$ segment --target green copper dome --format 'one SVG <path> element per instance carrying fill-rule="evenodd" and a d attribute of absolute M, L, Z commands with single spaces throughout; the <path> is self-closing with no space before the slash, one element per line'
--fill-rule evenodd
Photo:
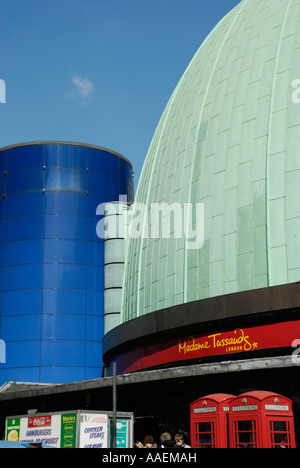
<path fill-rule="evenodd" d="M 185 238 L 156 239 L 148 238 L 129 239 L 128 243 L 122 304 L 122 322 L 159 309 L 195 300 L 241 291 L 300 281 L 300 23 L 300 0 L 244 0 L 217 25 L 198 50 L 172 95 L 161 118 L 149 149 L 139 182 L 135 201 L 150 207 L 151 203 L 204 203 L 204 244 L 197 250 L 187 249 Z"/>

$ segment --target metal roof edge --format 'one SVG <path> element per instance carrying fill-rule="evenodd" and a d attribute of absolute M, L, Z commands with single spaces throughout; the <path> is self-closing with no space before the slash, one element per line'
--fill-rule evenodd
<path fill-rule="evenodd" d="M 62 145 L 77 146 L 94 149 L 104 151 L 114 155 L 124 160 L 132 167 L 132 163 L 123 155 L 113 150 L 107 148 L 92 144 L 76 142 L 69 141 L 51 140 L 44 140 L 46 141 L 40 140 L 42 141 L 33 141 L 14 144 L 10 145 L 0 148 L 0 152 L 20 147 L 28 146 L 41 145 Z"/>

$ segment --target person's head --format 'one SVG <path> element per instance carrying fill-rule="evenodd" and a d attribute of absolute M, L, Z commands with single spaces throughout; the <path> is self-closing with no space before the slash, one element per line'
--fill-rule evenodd
<path fill-rule="evenodd" d="M 152 448 L 155 442 L 152 436 L 151 435 L 147 435 L 144 439 L 144 448 Z"/>
<path fill-rule="evenodd" d="M 161 442 L 163 442 L 167 440 L 171 440 L 172 438 L 170 433 L 166 432 L 165 432 L 161 434 L 160 437 Z"/>
<path fill-rule="evenodd" d="M 179 433 L 175 435 L 174 439 L 177 447 L 182 447 L 184 443 L 184 439 L 182 434 L 180 433 Z"/>
<path fill-rule="evenodd" d="M 143 448 L 143 445 L 141 441 L 136 441 L 135 443 L 135 447 L 138 448 Z"/>

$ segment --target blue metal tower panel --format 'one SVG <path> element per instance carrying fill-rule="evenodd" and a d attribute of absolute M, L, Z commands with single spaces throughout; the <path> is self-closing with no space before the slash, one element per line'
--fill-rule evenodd
<path fill-rule="evenodd" d="M 104 277 L 104 241 L 96 236 L 96 225 L 100 218 L 95 211 L 99 204 L 120 199 L 118 195 L 127 195 L 129 202 L 133 197 L 132 165 L 123 156 L 103 148 L 66 142 L 33 142 L 0 149 L 0 276 L 1 294 L 0 337 L 5 342 L 6 362 L 0 362 L 0 385 L 9 380 L 54 383 L 60 383 L 101 377 L 103 365 L 102 360 Z"/>

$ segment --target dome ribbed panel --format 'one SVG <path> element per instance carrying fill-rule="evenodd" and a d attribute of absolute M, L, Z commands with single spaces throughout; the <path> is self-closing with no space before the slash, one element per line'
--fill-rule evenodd
<path fill-rule="evenodd" d="M 135 201 L 147 204 L 150 211 L 151 203 L 204 203 L 205 215 L 203 248 L 196 250 L 187 250 L 184 238 L 180 239 L 135 239 L 128 242 L 122 305 L 123 321 L 163 308 L 189 301 L 300 280 L 300 211 L 299 207 L 300 167 L 299 147 L 300 135 L 300 105 L 293 104 L 291 83 L 300 76 L 300 0 L 244 0 L 219 23 L 199 49 L 176 88 L 159 123 L 148 152 L 139 183 Z"/>

